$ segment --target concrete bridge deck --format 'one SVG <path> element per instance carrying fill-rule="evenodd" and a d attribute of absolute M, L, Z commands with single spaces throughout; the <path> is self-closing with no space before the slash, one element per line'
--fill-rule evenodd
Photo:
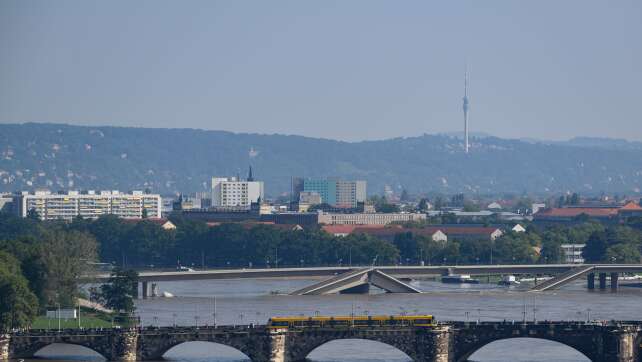
<path fill-rule="evenodd" d="M 329 279 L 294 292 L 295 295 L 322 294 L 333 292 L 344 292 L 354 287 L 353 291 L 367 291 L 368 285 L 380 282 L 385 290 L 403 293 L 419 293 L 420 291 L 398 280 L 403 277 L 440 276 L 452 274 L 491 275 L 524 275 L 553 275 L 555 278 L 533 287 L 534 292 L 555 289 L 586 275 L 588 279 L 588 289 L 594 288 L 594 276 L 599 275 L 600 289 L 605 289 L 607 273 L 611 276 L 611 288 L 618 289 L 618 275 L 622 273 L 642 273 L 642 264 L 537 264 L 535 265 L 465 265 L 443 266 L 388 266 L 366 267 L 327 267 L 293 268 L 208 270 L 187 272 L 141 272 L 138 277 L 142 285 L 142 294 L 143 298 L 153 295 L 150 282 L 222 279 L 298 278 L 332 277 Z M 109 280 L 109 273 L 84 276 L 84 281 L 101 283 Z M 368 271 L 367 280 L 362 271 L 371 269 L 377 272 Z M 323 292 L 320 287 L 325 285 L 327 290 Z M 329 285 L 334 285 L 336 290 L 332 291 Z M 340 286 L 353 283 L 351 287 Z"/>
<path fill-rule="evenodd" d="M 94 350 L 110 361 L 129 361 L 160 360 L 166 351 L 181 343 L 196 341 L 203 341 L 221 344 L 235 348 L 246 355 L 253 362 L 302 362 L 314 349 L 333 340 L 346 339 L 365 339 L 385 343 L 402 351 L 415 362 L 464 362 L 476 351 L 491 342 L 512 338 L 536 338 L 558 342 L 575 349 L 594 362 L 642 362 L 642 321 L 614 321 L 609 323 L 558 322 L 530 323 L 485 322 L 481 323 L 455 322 L 445 322 L 433 327 L 398 326 L 394 327 L 368 326 L 352 326 L 313 328 L 270 329 L 265 326 L 175 327 L 132 329 L 74 330 L 53 331 L 37 330 L 0 335 L 0 360 L 32 358 L 37 351 L 52 343 L 63 343 L 81 345 Z"/>
<path fill-rule="evenodd" d="M 421 291 L 395 278 L 390 276 L 375 268 L 364 268 L 350 271 L 301 289 L 292 292 L 291 295 L 314 295 L 340 293 L 364 293 L 368 291 L 370 285 L 373 285 L 390 293 L 421 293 Z"/>
<path fill-rule="evenodd" d="M 541 275 L 554 275 L 561 274 L 578 267 L 587 266 L 594 266 L 597 272 L 609 273 L 613 272 L 622 273 L 642 273 L 642 264 L 536 264 L 532 265 L 458 265 L 436 266 L 376 266 L 376 269 L 395 277 L 411 277 L 456 274 L 493 275 L 518 274 Z M 247 278 L 251 279 L 266 278 L 321 277 L 333 276 L 364 267 L 354 266 L 336 267 L 282 268 L 256 269 L 221 269 L 186 272 L 179 272 L 175 271 L 165 272 L 146 271 L 139 274 L 139 280 L 143 282 L 166 281 L 200 280 L 215 279 L 236 279 Z M 88 275 L 83 279 L 100 283 L 105 282 L 110 278 L 108 273 L 99 273 L 94 275 Z"/>
<path fill-rule="evenodd" d="M 597 268 L 591 264 L 587 266 L 582 266 L 574 268 L 551 279 L 537 285 L 532 288 L 533 291 L 544 291 L 558 288 L 592 272 Z"/>

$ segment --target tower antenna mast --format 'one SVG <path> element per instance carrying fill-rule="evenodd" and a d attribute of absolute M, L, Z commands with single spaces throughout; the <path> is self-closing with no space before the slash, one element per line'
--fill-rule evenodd
<path fill-rule="evenodd" d="M 465 153 L 469 153 L 469 139 L 468 120 L 469 102 L 467 88 L 468 90 L 468 68 L 466 63 L 466 66 L 464 84 L 463 110 L 464 114 L 464 143 Z"/>

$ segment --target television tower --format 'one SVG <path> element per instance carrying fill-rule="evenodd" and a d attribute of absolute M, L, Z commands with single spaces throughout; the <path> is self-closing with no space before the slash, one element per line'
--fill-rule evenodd
<path fill-rule="evenodd" d="M 469 140 L 468 121 L 469 101 L 467 93 L 468 83 L 468 72 L 466 67 L 465 75 L 464 90 L 463 104 L 464 120 L 464 141 L 465 153 L 469 153 Z"/>

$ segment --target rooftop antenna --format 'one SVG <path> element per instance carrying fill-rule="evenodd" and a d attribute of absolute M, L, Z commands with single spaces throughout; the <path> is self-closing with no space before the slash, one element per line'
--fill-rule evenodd
<path fill-rule="evenodd" d="M 468 120 L 469 102 L 467 88 L 468 90 L 468 68 L 466 63 L 465 77 L 464 84 L 463 110 L 464 114 L 464 143 L 465 153 L 468 154 L 469 152 L 469 139 Z"/>

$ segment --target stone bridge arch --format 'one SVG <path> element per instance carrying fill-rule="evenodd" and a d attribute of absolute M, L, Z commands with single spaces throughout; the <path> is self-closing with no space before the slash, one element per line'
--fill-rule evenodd
<path fill-rule="evenodd" d="M 110 358 L 105 355 L 109 353 L 107 351 L 99 352 L 94 346 L 86 345 L 88 344 L 61 342 L 56 342 L 52 343 L 46 344 L 41 344 L 40 348 L 34 350 L 33 354 L 33 358 L 52 359 L 47 357 L 44 358 L 40 356 L 35 356 L 44 350 L 55 345 L 62 346 L 72 346 L 81 347 L 80 350 L 87 350 L 92 352 L 106 360 Z M 56 354 L 51 357 L 58 357 Z"/>
<path fill-rule="evenodd" d="M 384 345 L 404 355 L 411 360 L 416 361 L 416 359 L 412 357 L 411 351 L 404 351 L 397 347 L 385 342 L 369 338 L 346 338 L 344 339 L 333 339 L 326 342 L 314 348 L 307 353 L 304 360 L 308 360 L 310 355 L 319 349 L 323 347 L 338 341 L 367 341 Z"/>
<path fill-rule="evenodd" d="M 448 334 L 438 329 L 417 329 L 409 328 L 405 329 L 372 330 L 367 329 L 323 330 L 307 330 L 288 334 L 286 342 L 286 361 L 305 361 L 311 352 L 321 346 L 333 341 L 351 339 L 375 341 L 392 347 L 404 353 L 414 362 L 435 361 L 440 354 L 448 354 Z"/>
<path fill-rule="evenodd" d="M 107 360 L 113 360 L 114 358 L 112 349 L 107 341 L 103 343 L 98 343 L 94 340 L 85 339 L 79 340 L 75 339 L 51 337 L 37 338 L 19 338 L 14 337 L 14 338 L 10 352 L 10 356 L 13 358 L 27 359 L 34 358 L 35 354 L 45 348 L 52 345 L 57 344 L 72 345 L 84 347 L 98 354 Z"/>
<path fill-rule="evenodd" d="M 473 354 L 489 344 L 496 342 L 509 340 L 514 339 L 531 339 L 544 340 L 557 343 L 565 346 L 578 352 L 590 360 L 595 362 L 602 361 L 597 359 L 592 358 L 585 353 L 578 349 L 565 343 L 551 339 L 547 339 L 536 337 L 525 337 L 517 336 L 515 337 L 510 337 L 493 340 L 486 343 L 464 353 L 463 354 L 457 353 L 455 358 L 455 362 L 464 362 L 468 361 Z"/>
<path fill-rule="evenodd" d="M 181 346 L 186 347 L 182 350 L 190 350 L 195 347 L 201 349 L 209 347 L 221 348 L 233 351 L 239 355 L 239 359 L 248 360 L 252 361 L 250 357 L 239 349 L 231 346 L 215 342 L 205 341 L 186 341 L 173 346 L 168 349 L 163 353 L 161 359 L 166 360 L 171 359 L 167 356 L 173 352 L 177 347 L 180 348 Z M 217 356 L 223 351 L 219 350 L 214 351 L 208 351 L 208 353 L 204 354 L 205 358 L 209 358 L 209 356 Z M 186 358 L 192 359 L 193 358 L 201 358 L 200 354 L 199 356 L 191 357 L 193 356 L 178 358 L 182 360 Z"/>
<path fill-rule="evenodd" d="M 472 325 L 465 328 L 456 328 L 454 332 L 454 347 L 455 355 L 453 361 L 458 362 L 465 362 L 475 352 L 492 342 L 516 338 L 532 338 L 556 342 L 574 349 L 592 361 L 597 362 L 603 361 L 605 350 L 609 349 L 608 343 L 613 342 L 604 340 L 603 331 L 598 327 L 584 328 L 587 326 L 555 326 L 547 325 L 496 324 L 492 325 Z"/>
<path fill-rule="evenodd" d="M 269 334 L 251 331 L 229 332 L 225 333 L 213 330 L 191 330 L 184 333 L 171 332 L 145 333 L 140 335 L 138 342 L 138 359 L 143 361 L 148 360 L 161 360 L 166 352 L 172 348 L 181 344 L 189 342 L 207 342 L 227 346 L 239 351 L 249 358 L 253 362 L 262 362 L 270 360 L 271 346 Z"/>

